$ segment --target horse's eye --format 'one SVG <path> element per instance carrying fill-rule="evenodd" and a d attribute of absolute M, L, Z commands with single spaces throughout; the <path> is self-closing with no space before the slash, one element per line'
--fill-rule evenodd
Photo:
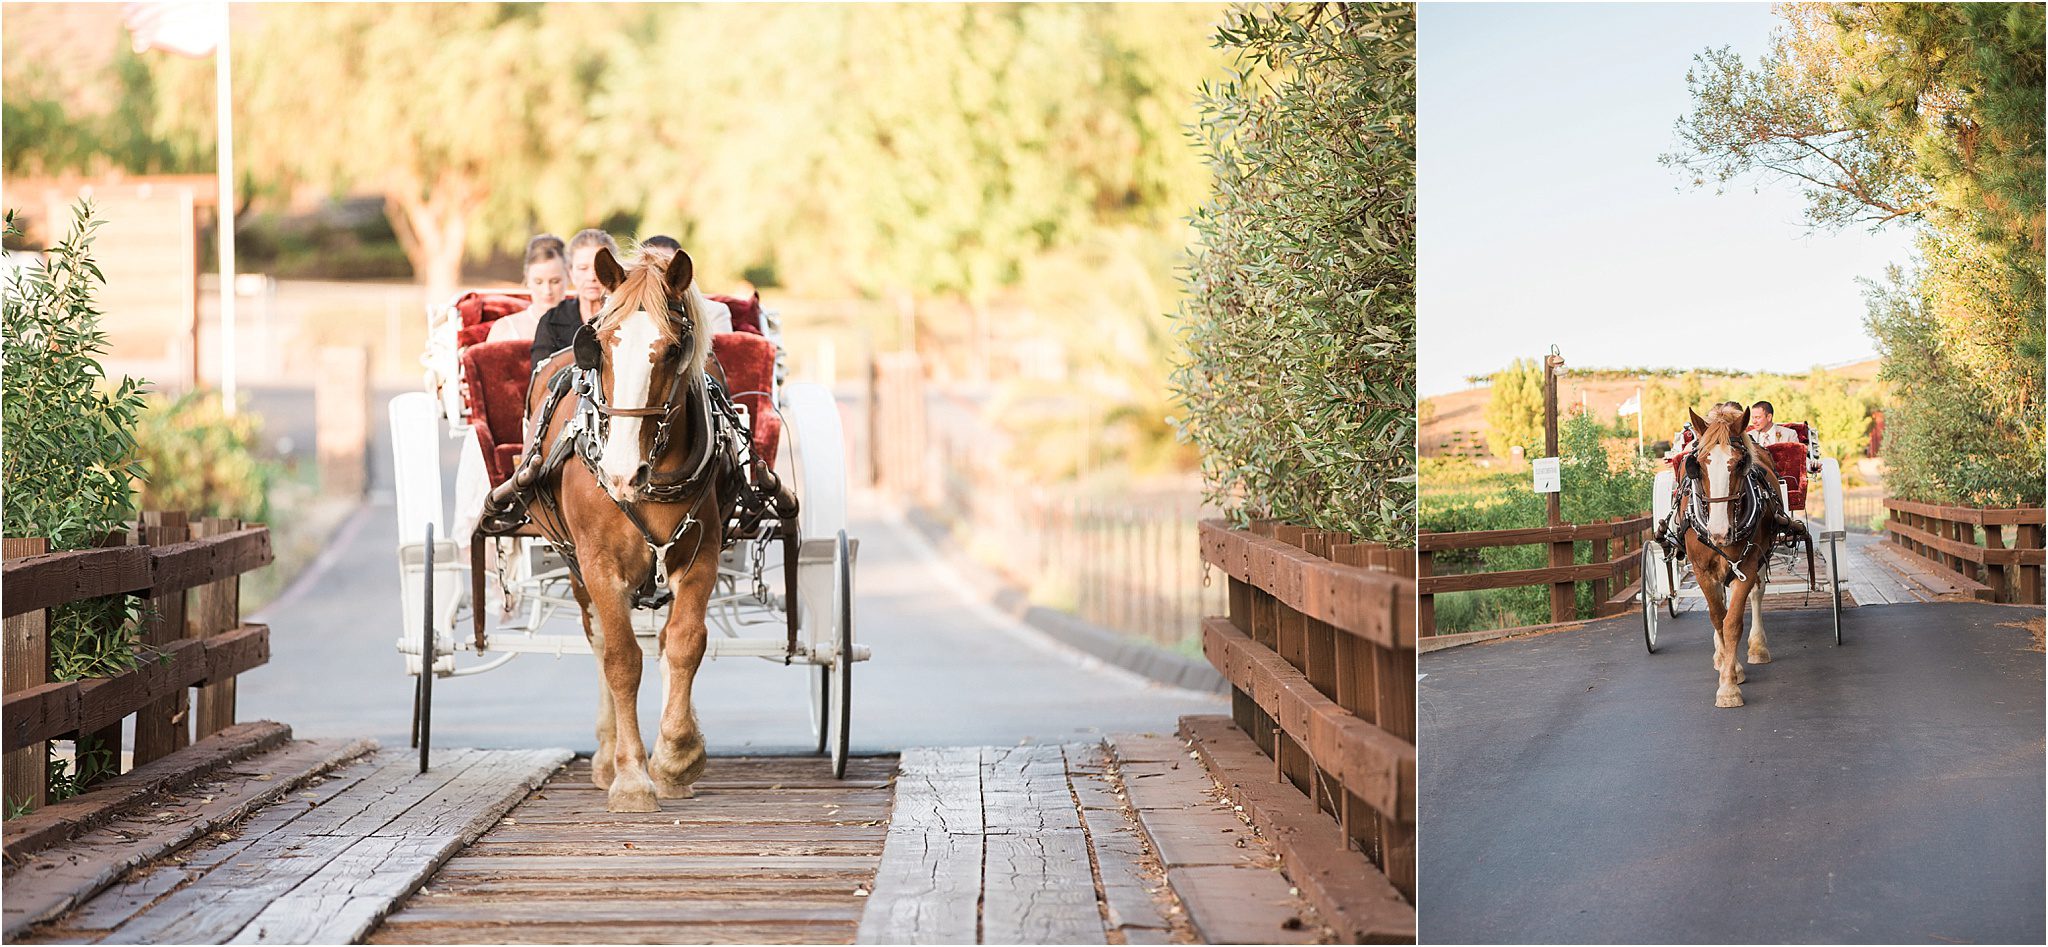
<path fill-rule="evenodd" d="M 668 345 L 665 354 L 668 359 L 680 359 L 683 354 L 683 347 L 678 343 L 672 343 Z"/>

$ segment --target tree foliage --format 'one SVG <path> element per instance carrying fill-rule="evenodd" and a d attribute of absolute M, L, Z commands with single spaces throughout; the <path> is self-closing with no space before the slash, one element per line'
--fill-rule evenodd
<path fill-rule="evenodd" d="M 0 33 L 0 123 L 7 131 L 0 153 L 9 176 L 121 171 L 136 174 L 211 172 L 215 159 L 211 64 L 162 55 L 144 56 L 134 53 L 123 30 L 80 36 L 77 28 L 97 15 L 69 4 L 9 4 Z"/>
<path fill-rule="evenodd" d="M 1540 361 L 1517 358 L 1508 368 L 1493 374 L 1484 415 L 1487 425 L 1485 434 L 1489 452 L 1498 457 L 1511 457 L 1513 447 L 1523 447 L 1526 457 L 1542 456 L 1544 427 L 1543 418 L 1544 395 L 1542 367 Z"/>
<path fill-rule="evenodd" d="M 2044 238 L 2043 181 L 2044 11 L 2038 3 L 1789 4 L 1769 54 L 1752 69 L 1727 50 L 1703 52 L 1689 76 L 1695 107 L 1677 126 L 1681 147 L 1666 162 L 1722 184 L 1748 174 L 1796 180 L 1809 197 L 1809 220 L 1820 226 L 1898 223 L 1915 227 L 1919 260 L 1870 288 L 1867 326 L 1885 356 L 1883 375 L 1898 399 L 1887 417 L 1888 488 L 1897 496 L 1941 502 L 2041 502 L 2044 377 Z"/>
<path fill-rule="evenodd" d="M 1237 516 L 1272 516 L 1401 544 L 1412 542 L 1415 512 L 1415 308 L 1414 285 L 1415 13 L 1409 4 L 1282 5 L 1234 10 L 1216 40 L 1239 56 L 1231 78 L 1203 88 L 1200 138 L 1214 182 L 1211 198 L 1194 215 L 1199 243 L 1188 268 L 1180 325 L 1188 359 L 1173 376 L 1185 413 L 1180 429 L 1197 445 L 1211 495 Z"/>

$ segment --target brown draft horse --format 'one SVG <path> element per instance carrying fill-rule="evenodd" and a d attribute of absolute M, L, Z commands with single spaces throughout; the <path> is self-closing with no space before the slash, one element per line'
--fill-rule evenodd
<path fill-rule="evenodd" d="M 555 355 L 537 371 L 528 398 L 528 417 L 543 417 L 544 430 L 529 440 L 534 457 L 575 453 L 542 474 L 537 487 L 549 514 L 534 519 L 572 564 L 572 585 L 601 675 L 593 775 L 596 785 L 607 790 L 608 811 L 656 812 L 659 798 L 688 798 L 706 763 L 705 745 L 692 704 L 692 685 L 707 648 L 706 616 L 732 498 L 724 497 L 717 463 L 705 464 L 720 434 L 703 405 L 707 372 L 716 374 L 704 298 L 693 284 L 693 262 L 680 251 L 669 262 L 646 257 L 628 273 L 606 249 L 598 251 L 596 274 L 612 295 L 572 349 Z M 632 609 L 657 602 L 665 591 L 673 600 L 658 642 L 666 694 L 652 757 L 643 744 L 636 703 L 645 660 L 631 624 Z M 541 411 L 550 380 L 573 364 L 589 369 L 581 374 L 590 389 L 564 399 L 563 410 Z M 557 448 L 566 431 L 576 446 Z"/>
<path fill-rule="evenodd" d="M 1709 420 L 1689 411 L 1691 426 L 1699 440 L 1684 462 L 1677 513 L 1684 524 L 1685 554 L 1706 601 L 1714 632 L 1713 666 L 1719 676 L 1715 707 L 1742 707 L 1744 703 L 1739 687 L 1746 679 L 1737 649 L 1741 642 L 1742 614 L 1746 602 L 1753 614 L 1748 653 L 1752 665 L 1770 662 L 1762 618 L 1763 583 L 1780 522 L 1776 475 L 1769 456 L 1746 433 L 1750 411 L 1734 412 L 1732 406 L 1709 411 Z"/>

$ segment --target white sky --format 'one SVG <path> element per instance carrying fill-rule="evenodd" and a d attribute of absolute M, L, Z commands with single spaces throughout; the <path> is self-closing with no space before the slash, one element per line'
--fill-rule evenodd
<path fill-rule="evenodd" d="M 1558 345 L 1572 367 L 1586 368 L 1642 365 L 1792 371 L 1867 357 L 1875 351 L 1861 324 L 1865 310 L 1858 277 L 1881 278 L 1887 263 L 1908 263 L 1912 241 L 1905 229 L 1810 231 L 1801 218 L 1806 203 L 1789 184 L 1740 180 L 1719 196 L 1656 162 L 1676 145 L 1674 122 L 1690 108 L 1684 77 L 1695 52 L 1730 45 L 1754 63 L 1776 22 L 1767 4 L 1423 4 L 1419 24 L 1419 389 L 1425 397 L 1469 387 L 1464 380 Z"/>

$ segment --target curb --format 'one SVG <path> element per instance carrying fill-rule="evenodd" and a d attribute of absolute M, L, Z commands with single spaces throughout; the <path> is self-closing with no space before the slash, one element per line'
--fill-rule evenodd
<path fill-rule="evenodd" d="M 903 520 L 926 541 L 942 551 L 972 587 L 996 609 L 1073 648 L 1102 661 L 1163 684 L 1206 693 L 1228 694 L 1228 684 L 1218 671 L 1203 660 L 1172 652 L 1128 637 L 1065 612 L 1030 604 L 1025 592 L 966 555 L 940 520 L 920 506 L 903 507 Z"/>

